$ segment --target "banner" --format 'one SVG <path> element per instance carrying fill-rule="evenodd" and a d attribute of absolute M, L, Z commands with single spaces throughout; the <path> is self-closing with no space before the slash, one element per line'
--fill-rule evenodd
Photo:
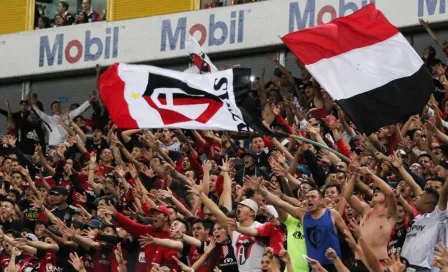
<path fill-rule="evenodd" d="M 0 57 L 2 61 L 0 68 L 0 78 L 6 78 L 63 72 L 93 68 L 98 62 L 104 66 L 111 65 L 116 62 L 144 62 L 188 56 L 185 44 L 188 33 L 192 35 L 207 54 L 241 50 L 278 45 L 282 43 L 279 37 L 304 28 L 328 22 L 337 17 L 348 15 L 368 4 L 373 3 L 382 11 L 392 24 L 400 28 L 418 25 L 418 18 L 422 17 L 431 23 L 447 20 L 446 0 L 314 0 L 285 0 L 281 1 L 268 1 L 159 16 L 114 22 L 103 22 L 32 31 L 0 36 Z"/>

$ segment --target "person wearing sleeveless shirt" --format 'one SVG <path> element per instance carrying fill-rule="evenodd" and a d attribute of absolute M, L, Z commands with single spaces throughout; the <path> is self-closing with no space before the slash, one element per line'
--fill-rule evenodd
<path fill-rule="evenodd" d="M 352 236 L 347 226 L 341 216 L 336 210 L 323 208 L 324 200 L 323 193 L 317 189 L 313 188 L 309 190 L 306 196 L 307 202 L 307 210 L 293 206 L 271 193 L 257 181 L 251 178 L 246 179 L 247 186 L 252 190 L 256 190 L 266 199 L 268 203 L 288 213 L 302 222 L 305 234 L 305 239 L 308 256 L 313 259 L 318 260 L 328 272 L 337 271 L 332 261 L 329 261 L 325 256 L 326 250 L 330 247 L 334 249 L 339 257 L 341 256 L 340 247 L 340 242 L 336 232 L 343 234 L 346 229 L 349 236 Z"/>

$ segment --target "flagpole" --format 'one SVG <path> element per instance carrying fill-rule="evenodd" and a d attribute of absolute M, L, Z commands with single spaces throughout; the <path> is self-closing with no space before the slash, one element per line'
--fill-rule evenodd
<path fill-rule="evenodd" d="M 344 160 L 349 163 L 352 161 L 347 157 L 333 149 L 332 149 L 325 145 L 300 136 L 293 135 L 289 135 L 292 137 L 296 139 L 319 147 L 329 151 L 330 152 L 331 152 L 340 158 Z"/>

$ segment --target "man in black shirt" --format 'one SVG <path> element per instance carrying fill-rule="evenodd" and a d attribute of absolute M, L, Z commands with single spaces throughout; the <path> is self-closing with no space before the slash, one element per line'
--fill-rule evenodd
<path fill-rule="evenodd" d="M 58 206 L 51 211 L 54 215 L 55 216 L 63 221 L 71 221 L 72 216 L 75 214 L 79 213 L 79 209 L 67 203 L 69 192 L 65 187 L 60 186 L 56 186 L 49 191 L 49 197 L 52 198 L 51 202 Z"/>

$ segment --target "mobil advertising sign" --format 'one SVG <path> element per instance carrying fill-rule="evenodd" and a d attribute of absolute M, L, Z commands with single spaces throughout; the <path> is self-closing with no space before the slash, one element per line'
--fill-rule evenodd
<path fill-rule="evenodd" d="M 61 33 L 51 37 L 48 35 L 41 36 L 39 40 L 39 67 L 58 65 L 75 64 L 80 61 L 85 62 L 94 62 L 95 64 L 104 60 L 118 57 L 119 35 L 119 27 L 107 27 L 102 35 L 94 35 L 91 30 L 86 30 L 82 40 L 78 39 L 71 39 L 67 38 L 67 34 Z"/>
<path fill-rule="evenodd" d="M 187 30 L 190 35 L 196 38 L 198 42 L 201 46 L 205 44 L 209 47 L 220 46 L 226 43 L 229 44 L 240 44 L 244 42 L 244 37 L 245 9 L 222 12 L 217 13 L 213 12 L 206 16 L 207 20 L 203 23 L 199 23 L 189 24 L 189 20 L 188 16 L 183 16 L 175 20 L 169 18 L 162 20 L 161 31 L 161 42 L 160 51 L 164 52 L 168 50 L 185 49 L 185 41 Z M 213 11 L 219 11 L 219 9 L 213 9 Z"/>
<path fill-rule="evenodd" d="M 349 15 L 367 5 L 373 3 L 384 13 L 391 23 L 400 28 L 418 25 L 418 18 L 423 18 L 432 22 L 448 21 L 447 10 L 448 0 L 296 0 L 283 0 L 281 1 L 262 1 L 254 3 L 157 16 L 113 22 L 101 22 L 11 34 L 0 36 L 0 55 L 3 64 L 0 68 L 0 78 L 38 75 L 48 73 L 67 72 L 93 68 L 97 62 L 105 66 L 118 62 L 135 63 L 177 58 L 187 56 L 185 48 L 185 40 L 188 33 L 195 37 L 206 53 L 233 52 L 239 50 L 256 50 L 261 47 L 280 46 L 282 43 L 279 37 L 294 31 L 326 23 L 338 17 Z"/>

